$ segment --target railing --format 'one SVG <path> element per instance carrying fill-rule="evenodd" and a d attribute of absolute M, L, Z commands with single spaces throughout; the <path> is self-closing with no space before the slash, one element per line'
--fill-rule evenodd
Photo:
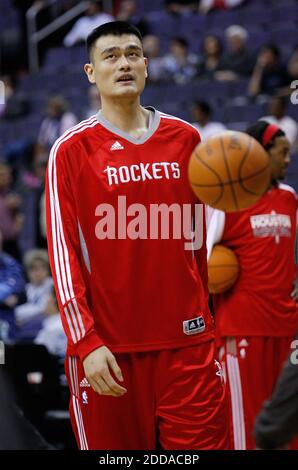
<path fill-rule="evenodd" d="M 57 3 L 57 0 L 48 0 L 40 4 L 32 5 L 26 13 L 28 43 L 29 65 L 30 73 L 35 73 L 39 71 L 39 62 L 38 45 L 40 41 L 44 39 L 88 9 L 88 1 L 82 1 L 66 12 L 38 31 L 36 22 L 37 16 L 41 11 Z M 113 2 L 112 0 L 103 1 L 103 8 L 105 12 L 112 12 Z"/>

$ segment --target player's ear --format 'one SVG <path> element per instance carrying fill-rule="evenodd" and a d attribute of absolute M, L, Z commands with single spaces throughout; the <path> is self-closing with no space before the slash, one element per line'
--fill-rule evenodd
<path fill-rule="evenodd" d="M 94 68 L 92 64 L 93 63 L 88 63 L 84 65 L 84 70 L 87 76 L 90 83 L 94 84 L 95 82 L 94 72 Z"/>

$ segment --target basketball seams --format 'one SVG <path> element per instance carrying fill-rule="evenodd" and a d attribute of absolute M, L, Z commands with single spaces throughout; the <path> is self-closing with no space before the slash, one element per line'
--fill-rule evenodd
<path fill-rule="evenodd" d="M 248 148 L 246 153 L 242 160 L 238 170 L 238 182 L 242 189 L 246 192 L 253 195 L 258 196 L 262 195 L 262 192 L 261 194 L 251 190 L 245 187 L 244 183 L 245 181 L 262 173 L 269 167 L 269 163 L 264 167 L 256 172 L 252 174 L 248 177 L 244 178 L 241 177 L 241 171 L 244 164 L 250 152 L 252 143 L 252 139 L 250 137 Z"/>
<path fill-rule="evenodd" d="M 261 173 L 268 168 L 268 165 L 266 165 L 266 166 L 259 170 L 254 173 L 253 173 L 248 176 L 242 178 L 242 181 L 246 181 L 256 176 Z M 215 184 L 198 184 L 191 182 L 192 185 L 199 187 L 216 187 L 219 185 Z M 224 186 L 228 185 L 231 183 L 236 184 L 241 182 L 237 180 L 230 180 L 232 181 L 224 182 L 221 184 Z M 249 192 L 250 191 L 245 188 L 243 188 L 244 190 Z M 258 195 L 260 194 L 254 193 L 252 193 Z"/>
<path fill-rule="evenodd" d="M 231 183 L 232 180 L 230 170 L 227 159 L 226 155 L 223 141 L 222 137 L 220 137 L 220 141 L 222 149 L 222 154 L 224 161 L 228 177 L 228 182 L 230 186 L 233 199 L 237 210 L 239 210 L 239 207 L 233 183 Z"/>
<path fill-rule="evenodd" d="M 216 184 L 215 187 L 219 187 L 220 189 L 220 195 L 209 205 L 216 205 L 221 199 L 223 195 L 224 191 L 224 184 L 221 179 L 221 178 L 217 172 L 203 160 L 201 158 L 196 152 L 195 150 L 194 152 L 195 158 L 204 166 L 208 169 L 218 178 L 219 182 L 219 184 Z"/>

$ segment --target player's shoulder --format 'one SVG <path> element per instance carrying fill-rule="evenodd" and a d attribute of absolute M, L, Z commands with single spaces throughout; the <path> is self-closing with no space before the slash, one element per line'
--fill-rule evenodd
<path fill-rule="evenodd" d="M 159 111 L 161 121 L 165 123 L 174 128 L 180 129 L 189 133 L 195 136 L 195 137 L 200 138 L 200 135 L 198 130 L 195 126 L 184 120 L 176 116 L 164 113 L 164 112 Z"/>
<path fill-rule="evenodd" d="M 291 186 L 287 184 L 282 183 L 278 183 L 278 189 L 286 194 L 292 195 L 296 200 L 298 200 L 298 196 L 294 188 Z"/>
<path fill-rule="evenodd" d="M 72 146 L 76 142 L 81 140 L 89 135 L 94 126 L 98 124 L 96 115 L 94 115 L 89 118 L 80 122 L 63 133 L 55 142 L 51 150 L 51 156 L 54 155 L 63 153 L 68 151 Z"/>

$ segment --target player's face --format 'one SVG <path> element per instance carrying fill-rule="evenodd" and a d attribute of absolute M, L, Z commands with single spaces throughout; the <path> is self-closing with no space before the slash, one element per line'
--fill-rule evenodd
<path fill-rule="evenodd" d="M 141 42 L 134 34 L 125 34 L 121 36 L 108 35 L 99 38 L 96 42 L 92 52 L 92 64 L 85 64 L 85 70 L 91 83 L 96 83 L 102 99 L 109 98 L 134 98 L 139 96 L 143 91 L 147 74 L 147 60 L 144 56 Z"/>
<path fill-rule="evenodd" d="M 269 150 L 270 159 L 271 167 L 272 179 L 275 180 L 283 179 L 286 175 L 288 166 L 290 162 L 290 145 L 288 139 L 284 136 L 280 136 L 275 139 L 274 144 Z"/>

